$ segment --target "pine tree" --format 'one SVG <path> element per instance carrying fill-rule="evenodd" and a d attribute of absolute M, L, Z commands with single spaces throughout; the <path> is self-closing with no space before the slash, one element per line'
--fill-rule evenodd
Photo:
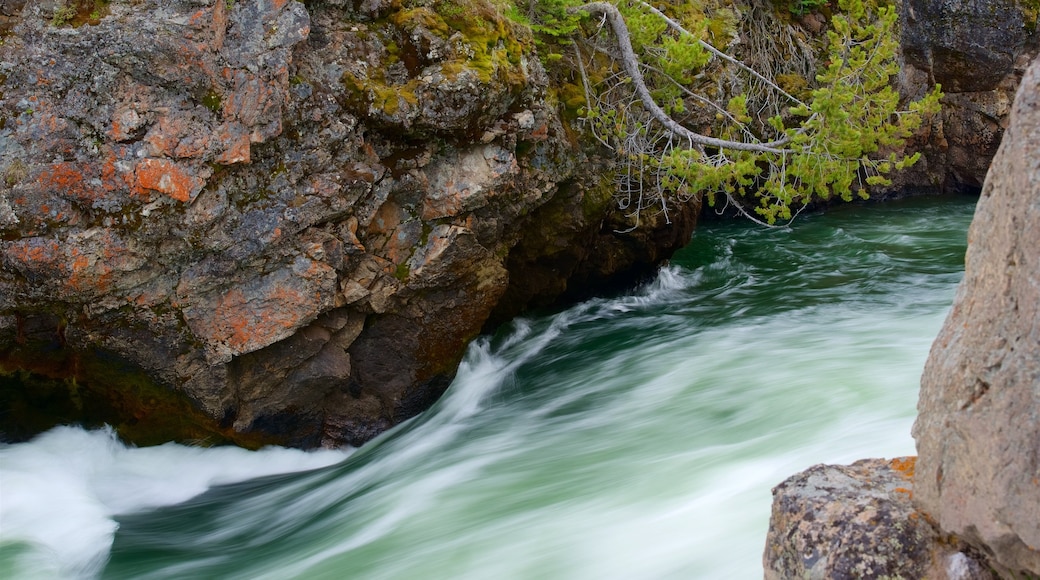
<path fill-rule="evenodd" d="M 643 0 L 631 0 L 619 5 L 598 1 L 570 7 L 566 12 L 583 20 L 565 24 L 572 38 L 581 34 L 573 62 L 580 74 L 587 104 L 581 113 L 592 133 L 621 157 L 627 169 L 620 179 L 620 202 L 637 220 L 641 211 L 656 206 L 667 212 L 667 199 L 704 195 L 710 204 L 727 203 L 751 218 L 770 224 L 791 219 L 804 206 L 817 200 L 867 198 L 869 186 L 890 184 L 887 174 L 915 163 L 920 154 L 896 154 L 927 116 L 939 110 L 940 87 L 900 110 L 900 99 L 891 82 L 898 71 L 895 8 L 862 0 L 838 0 L 827 36 L 827 58 L 813 78 L 780 86 L 781 75 L 764 74 L 724 53 L 706 39 L 733 36 L 724 9 L 710 15 L 700 2 L 681 2 L 658 9 Z M 749 90 L 728 98 L 719 78 L 725 79 L 742 74 L 741 87 Z M 565 0 L 551 0 L 555 15 Z M 564 22 L 557 17 L 549 28 Z"/>

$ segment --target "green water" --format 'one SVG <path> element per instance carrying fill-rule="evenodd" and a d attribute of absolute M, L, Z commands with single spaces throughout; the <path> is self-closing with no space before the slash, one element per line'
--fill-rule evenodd
<path fill-rule="evenodd" d="M 919 374 L 961 276 L 972 199 L 944 198 L 838 210 L 801 218 L 793 229 L 765 230 L 745 222 L 706 224 L 656 281 L 625 296 L 592 300 L 559 313 L 519 320 L 473 345 L 450 391 L 432 410 L 355 452 L 202 450 L 173 446 L 128 450 L 106 433 L 59 428 L 30 443 L 0 448 L 0 571 L 15 577 L 479 579 L 759 578 L 773 485 L 810 464 L 913 454 L 912 425 Z"/>

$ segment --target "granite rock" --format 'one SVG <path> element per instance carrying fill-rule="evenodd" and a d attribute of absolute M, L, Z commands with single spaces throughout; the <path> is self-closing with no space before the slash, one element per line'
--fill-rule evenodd
<path fill-rule="evenodd" d="M 939 527 L 984 549 L 1008 577 L 1040 573 L 1040 323 L 1040 126 L 1040 60 L 1027 71 L 1011 113 L 1011 123 L 988 175 L 969 233 L 965 277 L 958 289 L 952 310 L 933 346 L 924 372 L 914 433 L 920 458 L 915 481 L 915 503 L 938 522 Z"/>

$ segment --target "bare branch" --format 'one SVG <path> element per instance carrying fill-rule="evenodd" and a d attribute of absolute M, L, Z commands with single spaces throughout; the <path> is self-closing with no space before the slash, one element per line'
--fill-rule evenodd
<path fill-rule="evenodd" d="M 767 143 L 752 143 L 724 140 L 710 137 L 691 131 L 674 120 L 656 103 L 645 83 L 639 67 L 640 62 L 632 48 L 629 31 L 622 15 L 615 6 L 606 2 L 597 1 L 586 4 L 572 11 L 584 11 L 603 16 L 610 25 L 618 44 L 622 66 L 632 82 L 633 89 L 646 110 L 650 113 L 652 117 L 670 132 L 697 145 L 733 150 L 780 154 L 788 153 L 790 150 L 778 148 L 787 142 L 787 138 Z"/>
<path fill-rule="evenodd" d="M 710 44 L 696 37 L 675 21 L 658 9 L 643 0 L 635 0 L 635 2 L 641 5 L 649 11 L 662 19 L 674 30 L 695 40 L 700 46 L 714 55 L 746 71 L 795 103 L 807 107 L 807 105 L 752 68 L 740 61 L 720 51 Z"/>

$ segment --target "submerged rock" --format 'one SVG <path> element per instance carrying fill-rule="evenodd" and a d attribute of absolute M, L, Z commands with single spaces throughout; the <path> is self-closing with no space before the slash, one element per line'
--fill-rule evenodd
<path fill-rule="evenodd" d="M 0 64 L 0 370 L 7 436 L 15 437 L 20 410 L 42 403 L 29 391 L 45 377 L 63 381 L 70 400 L 53 404 L 92 421 L 117 422 L 122 433 L 146 431 L 158 407 L 169 410 L 185 403 L 209 424 L 170 437 L 303 446 L 359 444 L 429 406 L 446 388 L 468 343 L 498 311 L 497 320 L 592 285 L 644 272 L 687 241 L 698 211 L 697 204 L 672 209 L 671 220 L 645 216 L 641 227 L 626 235 L 613 213 L 611 165 L 580 146 L 546 96 L 548 82 L 526 30 L 509 22 L 483 0 L 442 3 L 365 2 L 358 5 L 287 0 L 112 1 L 96 15 L 67 19 L 53 0 L 32 0 L 4 10 Z M 130 382 L 99 371 L 107 360 L 112 368 L 139 369 Z M 179 397 L 177 405 L 158 405 L 157 393 Z"/>
<path fill-rule="evenodd" d="M 1025 76 L 1011 115 L 1011 124 L 987 178 L 969 234 L 965 274 L 951 311 L 933 346 L 923 375 L 918 418 L 913 430 L 920 458 L 915 481 L 915 503 L 938 522 L 939 527 L 982 548 L 1008 577 L 1016 578 L 1023 574 L 1040 575 L 1040 69 L 1040 67 L 1040 60 L 1034 62 Z"/>

